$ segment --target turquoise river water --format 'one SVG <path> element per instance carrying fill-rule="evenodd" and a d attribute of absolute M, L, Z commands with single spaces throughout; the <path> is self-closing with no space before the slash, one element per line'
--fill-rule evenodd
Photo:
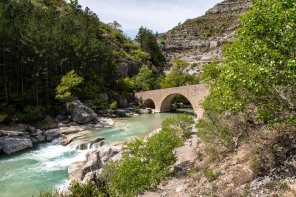
<path fill-rule="evenodd" d="M 85 160 L 85 154 L 90 150 L 80 150 L 76 149 L 77 143 L 97 137 L 104 137 L 111 144 L 130 140 L 132 136 L 142 137 L 161 126 L 161 122 L 166 118 L 174 115 L 179 112 L 173 113 L 163 113 L 135 116 L 116 119 L 116 125 L 112 128 L 100 129 L 84 132 L 81 138 L 66 146 L 59 145 L 60 138 L 50 143 L 46 143 L 37 145 L 32 149 L 28 151 L 10 156 L 0 156 L 0 197 L 28 197 L 34 195 L 38 196 L 40 189 L 61 189 L 69 183 L 67 170 L 69 165 L 74 162 Z"/>

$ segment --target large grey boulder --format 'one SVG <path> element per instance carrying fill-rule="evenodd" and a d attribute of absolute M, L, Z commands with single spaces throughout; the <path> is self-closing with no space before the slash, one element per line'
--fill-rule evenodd
<path fill-rule="evenodd" d="M 81 101 L 77 100 L 70 103 L 70 107 L 72 118 L 73 121 L 78 123 L 80 124 L 84 124 L 94 120 L 97 116 L 97 114 L 92 110 L 83 104 Z"/>
<path fill-rule="evenodd" d="M 27 138 L 23 137 L 3 137 L 5 138 L 0 138 L 0 146 L 2 147 L 2 151 L 7 154 L 11 154 L 28 148 L 32 148 L 33 146 L 33 144 L 31 140 Z"/>
<path fill-rule="evenodd" d="M 48 130 L 43 133 L 46 138 L 47 141 L 50 142 L 57 138 L 61 136 L 61 134 L 59 130 L 60 129 L 51 129 L 49 130 Z"/>
<path fill-rule="evenodd" d="M 59 128 L 59 133 L 65 135 L 67 135 L 77 133 L 83 130 L 81 127 L 77 126 L 71 126 L 67 127 L 63 127 Z"/>
<path fill-rule="evenodd" d="M 125 117 L 128 112 L 129 114 L 129 111 L 127 110 L 121 109 L 117 109 L 116 112 L 117 115 L 123 117 L 124 115 Z"/>
<path fill-rule="evenodd" d="M 99 96 L 100 99 L 105 99 L 107 102 L 109 99 L 109 98 L 107 94 L 105 93 L 101 93 Z"/>
<path fill-rule="evenodd" d="M 91 151 L 86 154 L 87 162 L 83 168 L 83 171 L 85 174 L 93 170 L 101 169 L 107 162 L 110 159 L 121 151 L 122 149 L 121 147 L 113 146 L 114 147 L 107 146 L 103 146 L 95 150 Z"/>
<path fill-rule="evenodd" d="M 45 142 L 46 141 L 46 137 L 44 135 L 40 134 L 37 136 L 38 142 Z"/>
<path fill-rule="evenodd" d="M 81 137 L 81 134 L 73 134 L 75 135 L 64 136 L 63 140 L 60 142 L 60 145 L 67 145 L 71 143 L 74 139 Z"/>
<path fill-rule="evenodd" d="M 86 162 L 76 162 L 71 164 L 68 169 L 69 176 L 70 180 L 81 181 L 82 181 L 87 173 L 97 170 L 101 169 L 110 159 L 116 155 L 121 152 L 122 148 L 118 146 L 111 146 L 113 147 L 107 146 L 103 146 L 95 150 L 91 151 L 86 154 L 87 161 Z"/>

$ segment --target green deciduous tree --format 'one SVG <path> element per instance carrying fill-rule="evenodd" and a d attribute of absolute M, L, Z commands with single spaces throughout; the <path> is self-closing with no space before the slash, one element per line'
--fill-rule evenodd
<path fill-rule="evenodd" d="M 199 83 L 199 79 L 192 75 L 183 72 L 189 65 L 186 61 L 178 59 L 177 59 L 170 61 L 170 65 L 172 68 L 171 72 L 164 78 L 160 84 L 162 88 L 169 88 L 182 86 L 187 85 L 191 85 Z"/>
<path fill-rule="evenodd" d="M 268 1 L 260 0 L 255 0 L 249 13 L 241 18 L 241 27 L 237 32 L 236 40 L 225 48 L 225 64 L 217 65 L 216 69 L 220 76 L 212 83 L 211 95 L 207 101 L 219 111 L 229 110 L 236 111 L 244 111 L 247 106 L 251 103 L 255 105 L 258 113 L 257 118 L 266 122 L 276 122 L 289 119 L 290 120 L 294 119 L 292 114 L 295 112 L 296 98 L 295 84 L 296 80 L 296 63 L 295 59 L 296 53 L 296 10 L 295 1 L 291 0 L 272 0 Z"/>
<path fill-rule="evenodd" d="M 140 89 L 144 91 L 145 91 L 149 90 L 153 88 L 155 84 L 155 80 L 153 74 L 153 72 L 147 65 L 143 64 L 138 74 L 135 78 L 135 85 Z"/>
<path fill-rule="evenodd" d="M 83 78 L 78 76 L 75 72 L 74 70 L 73 70 L 69 72 L 64 76 L 63 76 L 59 85 L 57 86 L 56 91 L 56 99 L 60 99 L 59 100 L 64 102 L 71 101 L 71 99 L 73 99 L 71 92 L 72 89 L 82 83 L 83 79 Z"/>

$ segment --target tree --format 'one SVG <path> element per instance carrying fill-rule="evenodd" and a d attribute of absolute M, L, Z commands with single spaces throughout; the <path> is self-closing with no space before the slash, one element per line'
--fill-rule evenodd
<path fill-rule="evenodd" d="M 149 90 L 153 88 L 155 84 L 154 83 L 155 81 L 153 76 L 153 72 L 148 66 L 144 64 L 141 68 L 138 74 L 135 78 L 135 83 L 138 87 L 140 89 L 143 91 L 145 91 Z"/>
<path fill-rule="evenodd" d="M 71 90 L 75 87 L 82 83 L 83 79 L 83 78 L 78 76 L 75 72 L 74 70 L 73 70 L 69 72 L 64 76 L 63 76 L 59 85 L 57 86 L 56 91 L 56 99 L 58 99 L 63 102 L 67 102 L 72 100 L 73 98 L 71 94 Z"/>
<path fill-rule="evenodd" d="M 295 87 L 296 77 L 296 63 L 295 59 L 296 53 L 296 9 L 294 0 L 272 0 L 268 1 L 262 0 L 255 0 L 251 9 L 245 16 L 241 17 L 241 26 L 237 32 L 236 39 L 233 44 L 228 45 L 225 49 L 225 63 L 216 66 L 217 73 L 220 73 L 217 79 L 212 81 L 211 94 L 207 101 L 208 105 L 213 107 L 217 111 L 244 111 L 249 104 L 255 105 L 257 112 L 257 119 L 267 122 L 278 122 L 284 120 L 288 120 L 295 121 L 292 114 L 296 112 L 296 92 Z"/>
<path fill-rule="evenodd" d="M 140 27 L 142 28 L 140 28 L 135 40 L 140 43 L 141 49 L 146 52 L 150 53 L 151 57 L 151 60 L 154 65 L 158 67 L 164 67 L 165 63 L 166 63 L 166 59 L 164 55 L 162 53 L 157 42 L 156 37 L 152 31 L 146 28 Z"/>
<path fill-rule="evenodd" d="M 161 84 L 160 84 L 163 89 L 166 88 L 178 87 L 180 86 L 197 84 L 199 81 L 200 80 L 193 75 L 191 75 L 183 72 L 189 65 L 186 61 L 178 59 L 177 59 L 170 61 L 170 65 L 172 68 L 171 72 L 162 80 Z"/>

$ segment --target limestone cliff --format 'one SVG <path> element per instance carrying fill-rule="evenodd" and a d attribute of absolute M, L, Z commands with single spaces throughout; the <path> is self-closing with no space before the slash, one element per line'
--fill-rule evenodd
<path fill-rule="evenodd" d="M 205 13 L 205 15 L 192 19 L 188 19 L 187 21 L 164 34 L 159 39 L 162 49 L 168 61 L 172 59 L 182 59 L 192 64 L 189 72 L 199 74 L 201 66 L 206 62 L 218 58 L 222 57 L 222 45 L 231 41 L 234 37 L 234 32 L 237 28 L 239 24 L 238 18 L 245 13 L 251 8 L 252 4 L 250 0 L 226 0 L 216 5 Z"/>

